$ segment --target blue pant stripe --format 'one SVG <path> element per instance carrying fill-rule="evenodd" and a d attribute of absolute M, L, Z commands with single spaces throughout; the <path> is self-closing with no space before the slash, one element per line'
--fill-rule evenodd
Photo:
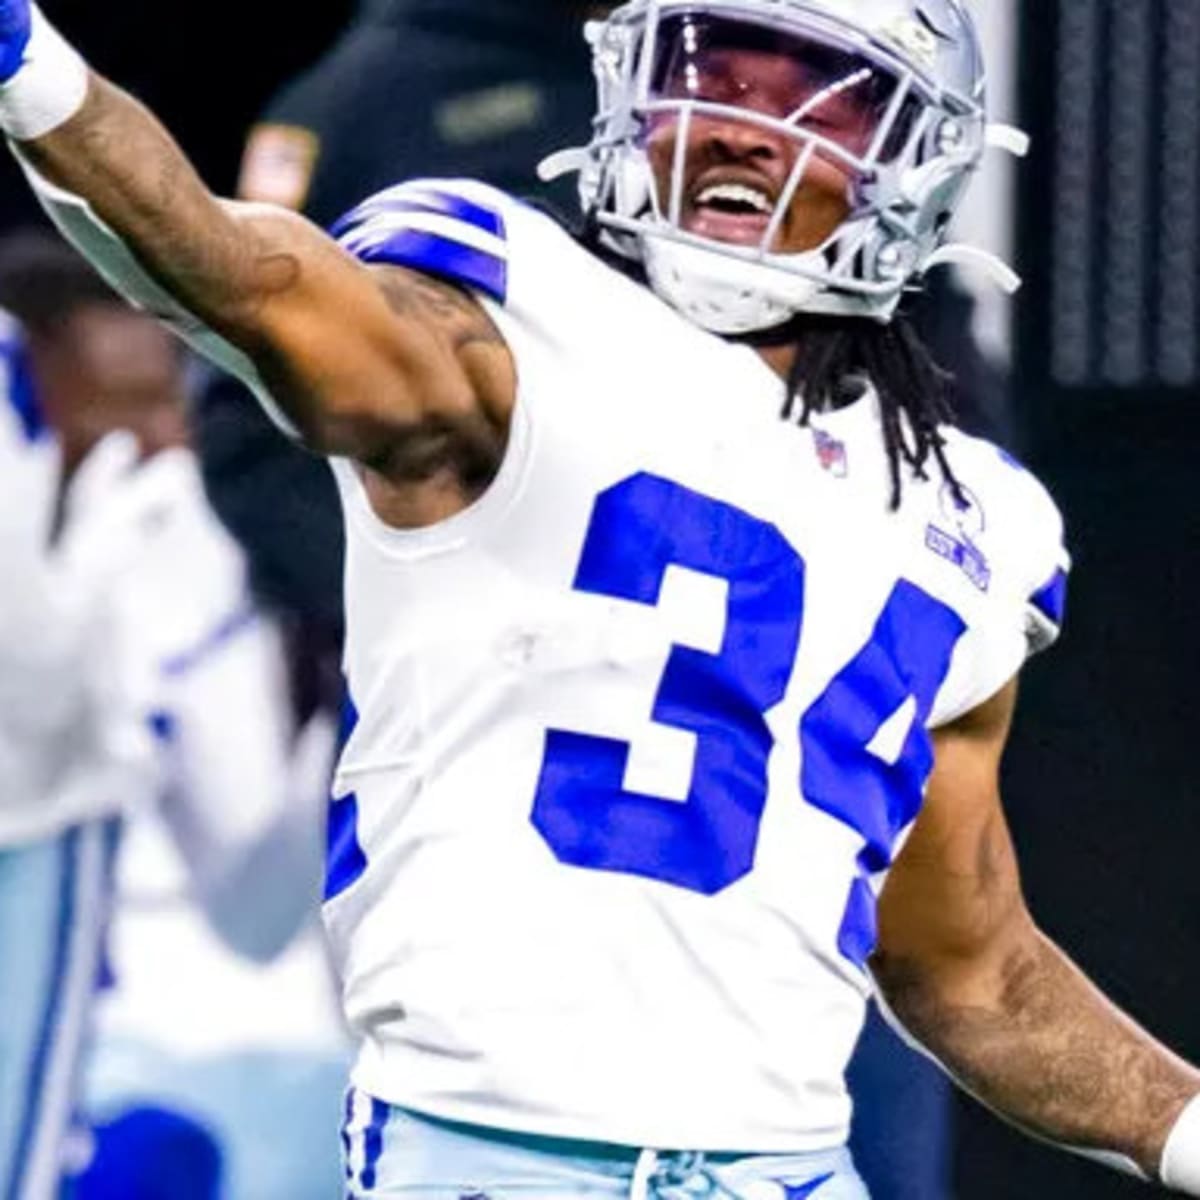
<path fill-rule="evenodd" d="M 383 1131 L 389 1115 L 389 1105 L 372 1097 L 371 1106 L 371 1120 L 364 1134 L 364 1145 L 365 1159 L 361 1177 L 362 1187 L 366 1190 L 372 1190 L 376 1185 L 377 1169 L 383 1150 Z"/>
<path fill-rule="evenodd" d="M 343 1120 L 340 1134 L 343 1153 L 343 1166 L 345 1176 L 348 1182 L 353 1182 L 353 1174 L 350 1162 L 351 1150 L 351 1137 L 350 1128 L 353 1115 L 353 1108 L 355 1091 L 352 1087 L 346 1090 L 343 1109 Z"/>
<path fill-rule="evenodd" d="M 28 1100 L 22 1119 L 14 1160 L 14 1171 L 6 1186 L 4 1200 L 19 1200 L 34 1140 L 35 1132 L 43 1101 L 42 1091 L 54 1031 L 58 1021 L 68 970 L 68 957 L 77 879 L 77 862 L 81 833 L 77 827 L 64 835 L 61 848 L 61 873 L 59 885 L 59 904 L 50 985 L 34 1056 L 29 1068 L 26 1092 Z"/>

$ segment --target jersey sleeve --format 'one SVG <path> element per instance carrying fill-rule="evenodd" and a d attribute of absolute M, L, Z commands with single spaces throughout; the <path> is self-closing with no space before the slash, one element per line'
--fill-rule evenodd
<path fill-rule="evenodd" d="M 1059 637 L 1065 618 L 1070 562 L 1065 546 L 1059 546 L 1059 554 L 1046 580 L 1031 593 L 1026 604 L 1026 632 L 1029 654 L 1037 653 L 1053 644 Z"/>
<path fill-rule="evenodd" d="M 503 305 L 509 292 L 509 238 L 502 193 L 468 181 L 418 180 L 397 185 L 371 196 L 334 224 L 330 233 L 346 250 L 365 263 L 388 263 L 429 274 L 482 293 Z"/>
<path fill-rule="evenodd" d="M 987 700 L 1018 674 L 1025 662 L 1057 641 L 1064 624 L 1071 559 L 1065 544 L 1063 518 L 1047 490 L 1025 469 L 1006 460 L 997 490 L 1004 502 L 991 506 L 1003 514 L 996 538 L 988 590 L 968 619 L 968 631 L 962 640 L 931 717 L 931 725 L 946 724 Z"/>

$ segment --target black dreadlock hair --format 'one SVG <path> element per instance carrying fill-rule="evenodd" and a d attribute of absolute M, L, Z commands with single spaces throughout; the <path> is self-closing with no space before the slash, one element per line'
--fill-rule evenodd
<path fill-rule="evenodd" d="M 868 319 L 801 315 L 770 331 L 736 339 L 750 345 L 795 344 L 797 352 L 787 382 L 781 418 L 806 426 L 814 414 L 844 406 L 861 395 L 863 381 L 870 381 L 878 394 L 892 486 L 890 508 L 899 509 L 902 491 L 902 464 L 908 464 L 917 478 L 926 479 L 928 463 L 932 457 L 959 503 L 966 503 L 964 493 L 948 461 L 940 426 L 957 424 L 957 415 L 950 388 L 953 376 L 937 364 L 906 315 L 901 311 L 886 325 Z M 615 253 L 602 239 L 602 230 L 594 213 L 589 213 L 575 236 L 584 247 L 622 273 L 645 285 L 647 276 L 639 264 Z"/>
<path fill-rule="evenodd" d="M 927 478 L 927 466 L 933 458 L 960 504 L 965 502 L 960 485 L 946 457 L 942 426 L 956 424 L 957 415 L 950 388 L 953 377 L 936 363 L 906 314 L 900 313 L 887 325 L 866 319 L 801 316 L 769 335 L 774 342 L 782 336 L 797 348 L 787 382 L 781 417 L 807 426 L 813 414 L 843 406 L 861 394 L 863 380 L 872 383 L 878 395 L 892 486 L 890 506 L 899 509 L 902 487 L 902 464 L 908 464 L 917 478 Z"/>

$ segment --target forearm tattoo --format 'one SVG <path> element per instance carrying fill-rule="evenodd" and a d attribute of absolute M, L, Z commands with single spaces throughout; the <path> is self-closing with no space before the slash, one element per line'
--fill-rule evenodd
<path fill-rule="evenodd" d="M 507 443 L 508 424 L 491 415 L 486 405 L 475 405 L 430 411 L 408 430 L 405 438 L 388 442 L 379 456 L 366 463 L 395 482 L 421 482 L 449 472 L 455 490 L 471 500 L 481 494 L 495 477 Z M 497 354 L 508 358 L 507 345 L 487 312 L 466 292 L 456 285 L 399 266 L 377 266 L 373 271 L 390 309 L 401 319 L 439 328 L 468 378 L 482 379 L 495 364 Z"/>
<path fill-rule="evenodd" d="M 150 274 L 187 308 L 218 328 L 236 329 L 273 297 L 297 285 L 302 268 L 296 255 L 258 235 L 248 223 L 235 221 L 210 194 L 185 157 L 153 115 L 129 95 L 94 75 L 86 102 L 73 119 L 46 138 L 24 144 L 23 152 L 33 165 L 65 189 L 86 197 L 97 214 L 118 232 Z"/>
<path fill-rule="evenodd" d="M 380 282 L 389 305 L 398 316 L 430 319 L 447 330 L 454 350 L 459 352 L 472 346 L 503 347 L 505 343 L 495 325 L 483 308 L 458 286 L 414 271 L 396 268 L 382 268 L 379 272 Z"/>
<path fill-rule="evenodd" d="M 1200 1075 L 1120 1013 L 1053 944 L 1035 935 L 1004 962 L 996 1001 L 986 1006 L 964 1005 L 947 999 L 914 964 L 878 957 L 873 967 L 892 1009 L 904 1025 L 978 1099 L 1031 1132 L 1061 1144 L 1124 1154 L 1155 1175 L 1168 1132 L 1188 1100 L 1200 1090 Z"/>

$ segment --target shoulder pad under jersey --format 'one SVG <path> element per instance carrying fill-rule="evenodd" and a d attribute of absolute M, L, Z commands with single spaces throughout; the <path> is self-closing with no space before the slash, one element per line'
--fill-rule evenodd
<path fill-rule="evenodd" d="M 503 304 L 508 296 L 508 234 L 502 205 L 508 200 L 503 194 L 481 184 L 457 180 L 418 180 L 395 185 L 368 198 L 332 226 L 330 233 L 348 251 L 365 263 L 389 263 L 434 275 L 480 291 Z"/>

